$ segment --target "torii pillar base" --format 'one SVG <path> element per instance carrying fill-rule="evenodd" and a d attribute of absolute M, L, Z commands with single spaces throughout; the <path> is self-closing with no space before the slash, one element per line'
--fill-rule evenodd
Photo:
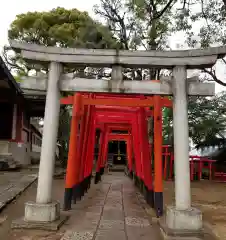
<path fill-rule="evenodd" d="M 159 223 L 160 223 L 160 227 L 163 235 L 165 239 L 174 239 L 178 237 L 181 239 L 194 239 L 199 240 L 203 239 L 204 232 L 203 229 L 202 215 L 201 211 L 195 208 L 191 208 L 186 210 L 179 210 L 177 209 L 173 206 L 168 206 L 166 211 L 166 215 L 165 218 L 161 219 Z"/>
<path fill-rule="evenodd" d="M 25 214 L 24 218 L 23 218 L 13 221 L 11 227 L 14 229 L 37 229 L 44 230 L 57 231 L 68 218 L 68 216 L 62 215 L 60 215 L 60 203 L 58 202 L 54 202 L 46 204 L 42 204 L 34 202 L 28 202 L 26 203 L 25 204 Z"/>

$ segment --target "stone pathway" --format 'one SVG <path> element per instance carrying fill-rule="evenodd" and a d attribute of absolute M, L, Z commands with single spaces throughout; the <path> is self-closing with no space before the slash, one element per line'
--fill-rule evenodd
<path fill-rule="evenodd" d="M 18 172 L 1 172 L 0 175 L 0 211 L 9 203 L 13 200 L 27 188 L 37 179 L 37 174 L 34 174 L 24 175 L 24 173 Z"/>
<path fill-rule="evenodd" d="M 104 175 L 102 183 L 95 186 L 95 194 L 87 194 L 85 198 L 82 201 L 75 205 L 69 221 L 70 229 L 66 231 L 61 240 L 117 240 L 159 240 L 161 239 L 158 227 L 153 223 L 150 222 L 150 218 L 142 207 L 137 196 L 137 191 L 133 185 L 131 180 L 129 179 L 121 173 L 119 174 L 115 173 L 112 175 Z"/>

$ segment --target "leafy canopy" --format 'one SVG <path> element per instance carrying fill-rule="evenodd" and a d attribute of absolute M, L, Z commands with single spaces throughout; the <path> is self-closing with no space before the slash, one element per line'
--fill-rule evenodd
<path fill-rule="evenodd" d="M 69 47 L 76 48 L 117 48 L 117 42 L 108 28 L 100 23 L 95 21 L 89 16 L 87 12 L 82 12 L 76 9 L 69 10 L 62 8 L 57 8 L 47 12 L 30 12 L 18 15 L 11 25 L 8 34 L 9 39 L 21 41 L 21 42 L 38 44 L 46 46 L 55 46 L 67 48 Z M 38 66 L 24 61 L 18 53 L 11 54 L 11 50 L 10 47 L 5 47 L 4 52 L 5 59 L 8 64 L 8 66 L 16 72 L 16 80 L 20 81 L 22 76 L 27 75 L 32 71 L 48 71 L 48 66 Z M 69 134 L 70 136 L 70 118 L 69 109 L 66 107 L 61 107 L 58 135 L 58 140 L 61 146 L 60 151 L 60 158 L 61 159 L 63 166 L 67 157 Z M 80 69 L 71 69 L 69 66 L 63 70 L 67 71 L 84 74 L 84 68 Z"/>
<path fill-rule="evenodd" d="M 99 23 L 95 21 L 89 16 L 87 12 L 81 12 L 76 9 L 69 10 L 62 8 L 57 8 L 47 12 L 29 12 L 25 14 L 19 14 L 16 18 L 12 23 L 8 35 L 9 39 L 15 39 L 23 42 L 39 44 L 47 46 L 71 47 L 78 48 L 110 48 L 114 46 L 115 42 L 113 38 L 112 33 L 106 27 Z"/>
<path fill-rule="evenodd" d="M 79 48 L 114 48 L 117 46 L 117 42 L 108 28 L 100 23 L 95 21 L 89 16 L 87 12 L 80 12 L 79 10 L 75 9 L 68 10 L 63 8 L 57 8 L 47 12 L 30 12 L 23 14 L 17 15 L 16 18 L 12 23 L 8 32 L 8 38 L 11 40 L 17 40 L 22 42 L 38 44 L 46 46 L 51 46 Z M 38 67 L 27 63 L 25 63 L 19 54 L 10 54 L 10 47 L 5 47 L 4 52 L 4 57 L 10 68 L 16 70 L 19 75 L 26 73 L 27 75 L 30 70 L 34 70 Z"/>

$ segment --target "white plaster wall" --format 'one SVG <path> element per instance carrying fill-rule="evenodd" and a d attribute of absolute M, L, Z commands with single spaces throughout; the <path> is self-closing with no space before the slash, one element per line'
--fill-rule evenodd
<path fill-rule="evenodd" d="M 32 152 L 36 152 L 40 153 L 41 151 L 41 147 L 37 145 L 33 144 L 32 145 Z"/>
<path fill-rule="evenodd" d="M 11 153 L 9 151 L 9 141 L 2 141 L 1 139 L 0 144 L 0 156 L 2 153 L 2 155 Z"/>
<path fill-rule="evenodd" d="M 20 143 L 12 142 L 10 144 L 10 152 L 11 152 L 13 157 L 15 161 L 19 162 L 20 164 L 25 166 L 31 164 L 31 158 L 29 148 L 29 144 L 24 143 Z"/>

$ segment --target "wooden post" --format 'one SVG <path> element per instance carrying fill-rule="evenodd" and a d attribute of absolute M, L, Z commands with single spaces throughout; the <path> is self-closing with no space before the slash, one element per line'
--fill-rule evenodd
<path fill-rule="evenodd" d="M 86 162 L 87 147 L 89 135 L 89 130 L 91 118 L 91 112 L 90 114 L 91 108 L 91 106 L 84 106 L 84 115 L 85 113 L 84 120 L 84 140 L 82 143 L 81 150 L 82 148 L 81 159 L 82 165 L 80 177 L 80 181 L 84 180 L 84 192 L 88 192 L 87 191 L 90 186 L 90 176 L 86 176 L 85 170 L 86 168 L 87 160 Z"/>
<path fill-rule="evenodd" d="M 127 142 L 127 153 L 128 165 L 129 173 L 133 172 L 132 171 L 132 137 L 130 133 L 130 136 L 127 141 L 126 144 Z"/>
<path fill-rule="evenodd" d="M 87 149 L 88 149 L 87 154 L 86 174 L 86 175 L 91 177 L 92 175 L 93 166 L 94 154 L 95 141 L 96 131 L 95 111 L 95 110 L 92 106 L 91 111 L 91 122 L 88 124 L 92 125 L 90 127 L 90 131 L 88 144 Z"/>
<path fill-rule="evenodd" d="M 144 193 L 145 181 L 146 181 L 145 168 L 145 161 L 146 163 L 145 154 L 146 150 L 144 146 L 145 145 L 144 141 L 144 136 L 146 133 L 144 132 L 143 123 L 144 125 L 143 119 L 145 115 L 142 114 L 143 107 L 140 107 L 137 114 L 137 124 L 139 136 L 140 142 L 139 140 L 140 156 L 140 165 L 141 171 L 140 186 L 140 190 L 143 194 Z"/>
<path fill-rule="evenodd" d="M 108 129 L 107 131 L 106 126 L 104 126 L 104 134 L 103 139 L 104 137 L 103 142 L 102 151 L 103 155 L 102 153 L 101 166 L 101 172 L 100 172 L 102 176 L 104 174 L 104 170 L 106 165 L 108 153 Z"/>
<path fill-rule="evenodd" d="M 64 200 L 64 210 L 68 210 L 71 209 L 71 203 L 75 189 L 76 188 L 77 188 L 76 184 L 78 183 L 79 179 L 79 170 L 80 165 L 78 156 L 77 155 L 78 146 L 77 135 L 78 133 L 79 115 L 81 107 L 81 103 L 82 97 L 80 93 L 78 93 L 74 95 L 73 109 L 71 124 L 70 140 L 69 147 L 68 160 L 67 164 L 66 179 L 65 193 Z"/>
<path fill-rule="evenodd" d="M 101 182 L 101 166 L 103 154 L 103 150 L 104 138 L 104 128 L 101 128 L 100 131 L 101 131 L 100 134 L 99 146 L 98 159 L 96 165 L 96 170 L 95 181 L 94 181 L 96 185 L 100 180 Z"/>
<path fill-rule="evenodd" d="M 141 176 L 141 154 L 139 138 L 138 125 L 137 118 L 132 121 L 132 127 L 133 143 L 133 147 L 135 155 L 135 166 L 136 170 L 134 174 L 134 178 L 135 184 L 137 187 L 139 184 L 139 179 Z"/>
<path fill-rule="evenodd" d="M 78 190 L 78 194 L 76 195 L 74 200 L 76 201 L 78 197 L 79 201 L 83 195 L 84 197 L 85 189 L 85 182 L 83 170 L 84 166 L 84 159 L 81 157 L 83 157 L 84 145 L 85 138 L 86 120 L 88 107 L 87 106 L 83 106 L 82 118 L 80 124 L 79 141 L 78 147 L 80 151 L 80 154 L 78 154 L 78 160 L 80 163 L 80 168 L 78 186 L 79 184 Z"/>
<path fill-rule="evenodd" d="M 161 97 L 159 96 L 154 96 L 154 201 L 157 217 L 159 217 L 163 215 L 163 188 L 162 169 L 162 114 L 161 101 Z"/>
<path fill-rule="evenodd" d="M 94 115 L 95 111 L 94 106 L 90 106 L 89 119 L 88 117 L 87 126 L 87 139 L 86 143 L 85 148 L 86 149 L 84 153 L 85 162 L 84 173 L 85 178 L 87 179 L 88 189 L 90 188 L 92 175 L 93 163 L 94 148 L 95 140 L 95 135 L 96 131 L 95 126 L 95 119 Z"/>
<path fill-rule="evenodd" d="M 142 108 L 141 111 L 141 123 L 143 135 L 143 149 L 144 167 L 145 184 L 146 192 L 146 200 L 148 204 L 152 207 L 154 207 L 154 193 L 153 188 L 152 171 L 152 167 L 151 160 L 149 143 L 148 134 L 148 127 L 144 108 Z"/>

